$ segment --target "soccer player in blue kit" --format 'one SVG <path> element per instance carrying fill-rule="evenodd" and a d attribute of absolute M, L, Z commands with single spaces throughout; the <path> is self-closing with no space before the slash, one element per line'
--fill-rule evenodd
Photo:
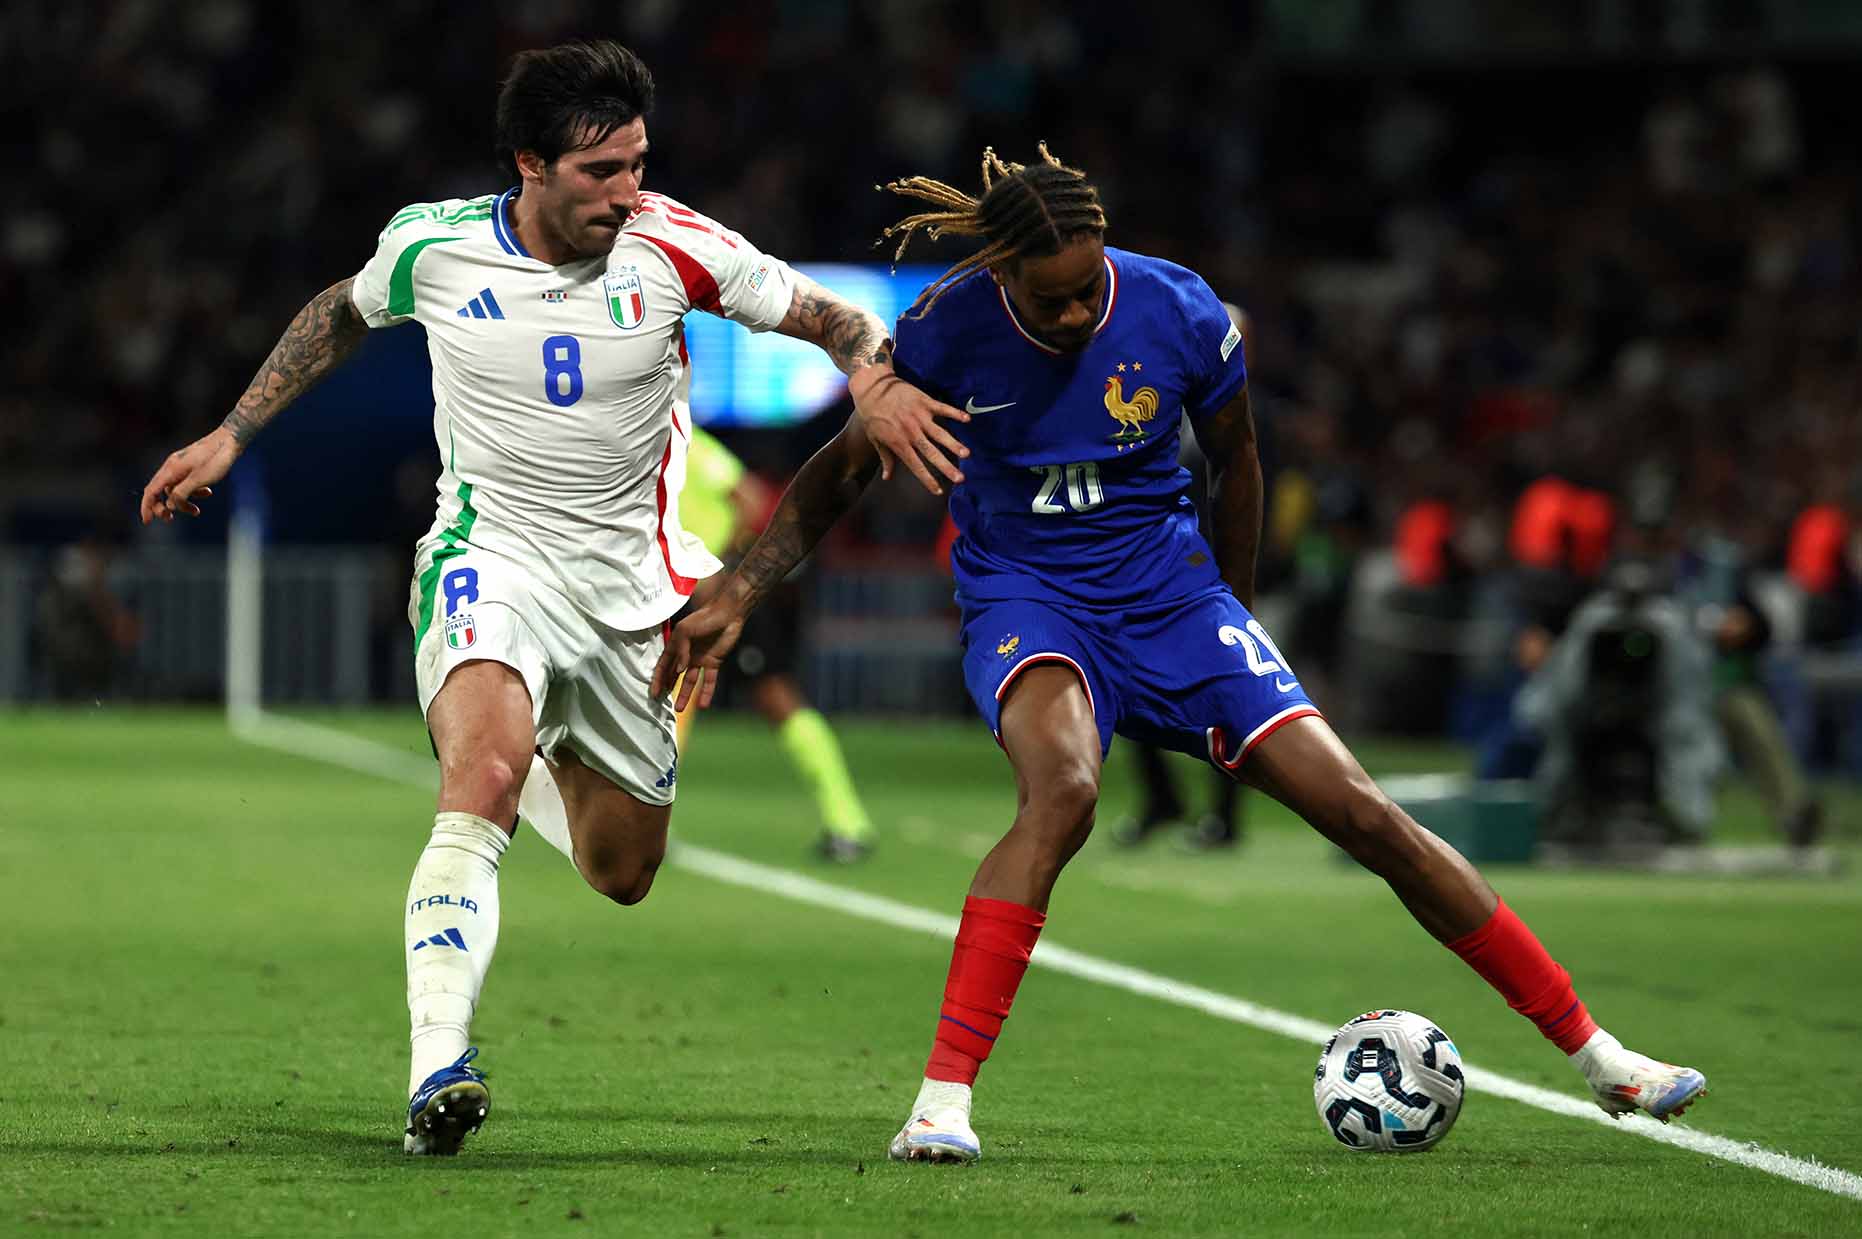
<path fill-rule="evenodd" d="M 950 432 L 931 420 L 863 423 L 859 414 L 797 474 L 765 531 L 711 602 L 677 625 L 655 672 L 653 689 L 706 703 L 747 614 L 899 456 L 924 480 L 927 461 L 955 482 L 949 503 L 960 534 L 953 548 L 967 687 L 1015 769 L 1018 811 L 1009 830 L 979 866 L 966 900 L 922 1088 L 889 1151 L 895 1159 L 972 1162 L 981 1154 L 970 1120 L 973 1081 L 999 1035 L 1040 932 L 1054 881 L 1093 827 L 1102 763 L 1115 733 L 1199 756 L 1274 796 L 1387 883 L 1421 925 L 1464 960 L 1572 1059 L 1606 1112 L 1670 1118 L 1704 1090 L 1704 1075 L 1629 1051 L 1592 1020 L 1565 971 L 1468 862 L 1384 796 L 1321 717 L 1268 633 L 1249 612 L 1263 496 L 1240 334 L 1209 287 L 1189 269 L 1105 245 L 1106 218 L 1095 187 L 1042 148 L 1028 167 L 984 154 L 981 197 L 917 176 L 886 187 L 934 206 L 888 229 L 903 249 L 917 231 L 979 238 L 982 248 L 931 285 L 896 325 L 895 373 L 964 414 Z M 1214 537 L 1202 538 L 1177 455 L 1182 410 L 1210 460 Z"/>

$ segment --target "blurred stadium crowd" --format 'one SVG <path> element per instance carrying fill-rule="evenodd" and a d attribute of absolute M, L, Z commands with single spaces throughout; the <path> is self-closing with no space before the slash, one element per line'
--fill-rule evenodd
<path fill-rule="evenodd" d="M 10 7 L 10 111 L 24 154 L 0 244 L 0 277 L 13 310 L 0 407 L 0 542 L 43 548 L 89 536 L 130 543 L 129 496 L 159 454 L 213 425 L 299 304 L 361 264 L 380 225 L 404 202 L 497 189 L 488 131 L 498 69 L 514 50 L 590 33 L 624 38 L 660 77 L 650 181 L 794 259 L 860 260 L 896 208 L 872 182 L 917 171 L 966 184 L 985 143 L 1024 158 L 1041 137 L 1103 187 L 1115 243 L 1183 261 L 1250 314 L 1250 366 L 1271 489 L 1261 583 L 1285 605 L 1284 640 L 1316 675 L 1353 676 L 1348 615 L 1368 557 L 1387 550 L 1391 607 L 1415 619 L 1356 680 L 1370 722 L 1457 726 L 1504 749 L 1506 703 L 1624 551 L 1658 565 L 1659 591 L 1689 598 L 1706 657 L 1751 660 L 1777 627 L 1816 649 L 1855 643 L 1861 573 L 1862 185 L 1848 119 L 1862 26 L 1843 4 L 1630 0 L 1533 6 L 1533 17 L 1462 3 L 1165 5 L 1138 22 L 1126 6 L 785 0 L 715 5 L 550 0 L 499 8 L 404 0 L 275 6 L 250 0 Z M 909 506 L 868 534 L 930 544 L 939 513 Z M 1814 710 L 1792 724 L 1797 753 L 1830 757 L 1842 738 L 1819 740 Z M 1453 690 L 1403 691 L 1453 663 Z M 1786 619 L 1752 574 L 1791 590 Z M 366 541 L 382 527 L 359 505 L 351 537 Z"/>

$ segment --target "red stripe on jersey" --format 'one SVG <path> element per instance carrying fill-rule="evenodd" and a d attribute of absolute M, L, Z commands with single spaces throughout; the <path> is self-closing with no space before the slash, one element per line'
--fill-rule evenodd
<path fill-rule="evenodd" d="M 1110 279 L 1110 289 L 1105 310 L 1099 322 L 1095 328 L 1095 334 L 1103 330 L 1112 315 L 1117 300 L 1119 279 L 1117 266 L 1108 254 L 1105 259 Z"/>
<path fill-rule="evenodd" d="M 669 259 L 682 282 L 689 300 L 694 307 L 715 314 L 723 314 L 717 281 L 698 261 L 677 246 L 660 238 L 643 233 L 633 235 L 658 247 Z"/>
<path fill-rule="evenodd" d="M 735 249 L 737 244 L 731 233 L 720 225 L 697 212 L 657 194 L 642 194 L 641 198 L 647 204 L 641 209 L 651 213 L 663 213 L 669 223 L 707 233 L 728 247 Z"/>
<path fill-rule="evenodd" d="M 685 220 L 676 217 L 668 216 L 668 222 L 674 225 L 704 232 L 732 249 L 737 248 L 735 242 L 727 235 L 703 223 Z"/>
<path fill-rule="evenodd" d="M 693 593 L 697 580 L 679 575 L 672 566 L 669 543 L 666 533 L 665 520 L 668 504 L 668 493 L 666 477 L 672 455 L 674 434 L 684 436 L 678 425 L 676 409 L 671 411 L 672 428 L 656 479 L 657 526 L 656 537 L 671 584 L 678 594 L 689 597 Z"/>

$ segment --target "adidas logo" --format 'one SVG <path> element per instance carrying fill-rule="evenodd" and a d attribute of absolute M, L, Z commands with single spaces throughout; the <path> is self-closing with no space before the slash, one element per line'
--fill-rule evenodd
<path fill-rule="evenodd" d="M 675 759 L 665 774 L 655 782 L 655 787 L 661 789 L 671 788 L 676 784 L 677 772 L 677 760 Z"/>
<path fill-rule="evenodd" d="M 456 311 L 457 316 L 483 319 L 487 318 L 501 320 L 505 317 L 491 290 L 487 288 Z"/>
<path fill-rule="evenodd" d="M 458 928 L 454 927 L 414 943 L 411 949 L 417 951 L 428 946 L 445 947 L 454 947 L 463 952 L 468 949 Z"/>

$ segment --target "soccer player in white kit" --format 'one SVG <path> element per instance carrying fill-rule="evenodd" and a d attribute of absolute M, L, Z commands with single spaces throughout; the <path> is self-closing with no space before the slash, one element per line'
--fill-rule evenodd
<path fill-rule="evenodd" d="M 435 821 L 409 886 L 404 927 L 412 1047 L 405 1149 L 412 1153 L 452 1154 L 488 1113 L 489 1095 L 467 1033 L 498 938 L 498 864 L 521 816 L 568 855 L 591 887 L 624 906 L 645 898 L 664 853 L 677 773 L 674 710 L 647 691 L 669 619 L 718 563 L 677 520 L 691 420 L 678 394 L 688 366 L 681 317 L 694 308 L 819 344 L 849 376 L 856 407 L 881 425 L 874 433 L 933 490 L 926 461 L 955 481 L 958 471 L 930 445 L 961 451 L 933 418 L 965 415 L 932 401 L 892 373 L 886 325 L 672 198 L 641 191 L 654 79 L 632 51 L 605 40 L 520 53 L 501 91 L 497 109 L 498 150 L 517 183 L 503 193 L 410 206 L 392 216 L 362 271 L 319 294 L 298 314 L 221 427 L 167 457 L 142 494 L 142 521 L 192 514 L 260 429 L 350 353 L 371 328 L 418 320 L 428 335 L 441 466 L 436 521 L 417 547 L 409 602 L 420 701 L 442 770 Z"/>

